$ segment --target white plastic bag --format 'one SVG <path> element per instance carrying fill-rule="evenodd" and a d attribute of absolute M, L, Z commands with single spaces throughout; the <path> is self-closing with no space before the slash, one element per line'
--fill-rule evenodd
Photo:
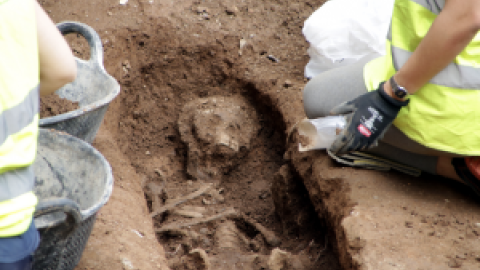
<path fill-rule="evenodd" d="M 305 70 L 305 77 L 310 78 L 326 70 L 353 63 L 362 58 L 367 57 L 381 56 L 385 54 L 385 46 L 386 38 L 392 14 L 394 0 L 329 0 L 318 9 L 304 22 L 303 33 L 306 39 L 311 44 L 308 52 L 311 58 Z"/>
<path fill-rule="evenodd" d="M 327 116 L 322 118 L 312 119 L 305 119 L 300 122 L 297 127 L 298 133 L 303 137 L 299 145 L 299 151 L 301 152 L 318 149 L 325 149 L 330 147 L 334 141 L 338 133 L 345 127 L 346 121 L 344 116 Z"/>

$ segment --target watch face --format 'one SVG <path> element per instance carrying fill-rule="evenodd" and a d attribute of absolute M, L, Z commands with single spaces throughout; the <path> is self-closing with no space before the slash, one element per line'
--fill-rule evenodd
<path fill-rule="evenodd" d="M 396 92 L 394 92 L 396 96 L 400 98 L 404 98 L 407 94 L 407 93 L 406 89 L 402 87 L 398 87 L 395 91 Z"/>

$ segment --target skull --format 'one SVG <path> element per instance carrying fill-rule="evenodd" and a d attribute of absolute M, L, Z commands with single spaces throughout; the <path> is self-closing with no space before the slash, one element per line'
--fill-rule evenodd
<path fill-rule="evenodd" d="M 182 110 L 178 122 L 178 126 L 182 141 L 188 146 L 187 173 L 195 179 L 221 179 L 222 175 L 226 173 L 240 163 L 250 149 L 252 137 L 258 132 L 258 123 L 255 109 L 249 105 L 245 99 L 241 96 L 224 97 L 222 96 L 213 96 L 213 97 L 197 99 L 186 104 Z"/>

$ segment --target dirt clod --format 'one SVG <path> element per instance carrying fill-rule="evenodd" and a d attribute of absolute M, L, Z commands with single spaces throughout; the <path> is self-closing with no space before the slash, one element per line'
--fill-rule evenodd
<path fill-rule="evenodd" d="M 300 135 L 298 136 L 299 140 L 299 143 L 304 147 L 309 146 L 312 142 L 312 141 L 308 136 Z"/>
<path fill-rule="evenodd" d="M 73 111 L 79 108 L 79 102 L 73 102 L 69 100 L 64 98 L 60 98 L 57 94 L 52 94 L 47 96 L 42 96 L 40 100 L 40 118 L 50 117 Z"/>
<path fill-rule="evenodd" d="M 448 263 L 447 263 L 450 268 L 460 268 L 462 264 L 460 260 L 452 258 L 452 259 L 449 260 Z"/>

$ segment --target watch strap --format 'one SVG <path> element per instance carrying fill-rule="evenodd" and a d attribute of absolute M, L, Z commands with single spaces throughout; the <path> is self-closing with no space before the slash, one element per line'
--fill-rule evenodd
<path fill-rule="evenodd" d="M 402 99 L 406 98 L 409 94 L 407 90 L 403 87 L 398 85 L 399 84 L 395 81 L 394 76 L 392 76 L 389 81 L 393 91 L 394 95 Z"/>

